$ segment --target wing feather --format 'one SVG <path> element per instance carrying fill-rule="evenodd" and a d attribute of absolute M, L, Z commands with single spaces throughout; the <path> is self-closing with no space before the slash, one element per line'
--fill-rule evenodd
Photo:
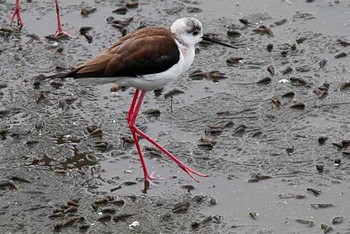
<path fill-rule="evenodd" d="M 135 77 L 150 74 L 158 73 L 166 70 L 178 62 L 180 55 L 178 48 L 171 34 L 169 29 L 153 27 L 155 28 L 144 28 L 136 31 L 122 38 L 107 50 L 82 64 L 71 72 L 67 74 L 67 77 L 73 77 L 77 78 L 82 77 L 111 77 L 126 76 Z"/>

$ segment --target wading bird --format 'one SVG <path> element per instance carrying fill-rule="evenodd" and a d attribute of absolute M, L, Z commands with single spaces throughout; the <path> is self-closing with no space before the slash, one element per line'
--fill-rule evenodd
<path fill-rule="evenodd" d="M 123 86 L 130 86 L 136 88 L 127 116 L 127 121 L 137 149 L 143 170 L 145 182 L 145 190 L 146 192 L 150 181 L 156 178 L 149 174 L 146 165 L 139 142 L 139 137 L 142 137 L 159 149 L 171 159 L 192 178 L 198 182 L 198 180 L 194 175 L 202 177 L 208 176 L 198 172 L 185 164 L 143 132 L 136 125 L 136 121 L 142 102 L 147 91 L 159 89 L 177 78 L 183 73 L 189 69 L 194 60 L 195 54 L 195 45 L 203 40 L 211 41 L 215 43 L 234 48 L 233 46 L 212 39 L 203 35 L 203 30 L 201 22 L 197 19 L 188 17 L 179 19 L 174 22 L 170 28 L 156 27 L 146 27 L 135 31 L 123 37 L 108 49 L 100 54 L 80 65 L 70 72 L 53 75 L 45 78 L 62 78 L 71 77 L 90 84 L 95 84 L 117 83 Z"/>

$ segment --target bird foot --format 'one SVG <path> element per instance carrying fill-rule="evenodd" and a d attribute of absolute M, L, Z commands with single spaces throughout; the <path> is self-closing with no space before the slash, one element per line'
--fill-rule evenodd
<path fill-rule="evenodd" d="M 161 177 L 155 177 L 153 176 L 154 172 L 150 175 L 148 173 L 145 175 L 144 182 L 144 189 L 141 191 L 146 194 L 150 186 L 150 184 L 153 184 L 154 186 L 154 183 L 152 183 L 152 179 L 153 180 L 161 179 Z"/>
<path fill-rule="evenodd" d="M 9 26 L 11 27 L 13 22 L 16 17 L 17 19 L 17 26 L 18 30 L 21 30 L 24 25 L 24 24 L 21 18 L 19 9 L 16 8 L 13 15 L 12 15 Z"/>
<path fill-rule="evenodd" d="M 196 175 L 202 177 L 208 177 L 208 175 L 198 172 L 195 170 L 191 168 L 185 164 L 181 162 L 177 162 L 177 163 L 180 167 L 182 169 L 194 180 L 197 182 L 199 182 L 199 180 L 193 175 Z"/>
<path fill-rule="evenodd" d="M 148 189 L 149 189 L 151 183 L 154 187 L 155 186 L 157 185 L 152 182 L 154 180 L 158 180 L 169 179 L 170 177 L 166 178 L 168 177 L 153 176 L 154 172 L 152 172 L 151 175 L 147 174 L 145 175 L 144 182 L 144 189 L 141 191 L 146 194 Z"/>
<path fill-rule="evenodd" d="M 72 36 L 61 28 L 59 28 L 56 32 L 54 36 L 54 37 L 59 38 L 67 38 L 72 37 Z"/>
<path fill-rule="evenodd" d="M 158 176 L 153 176 L 155 172 L 152 172 L 151 175 L 147 174 L 146 174 L 144 179 L 146 180 L 144 181 L 150 181 L 148 182 L 152 183 L 152 180 L 163 180 L 168 178 L 164 177 Z"/>

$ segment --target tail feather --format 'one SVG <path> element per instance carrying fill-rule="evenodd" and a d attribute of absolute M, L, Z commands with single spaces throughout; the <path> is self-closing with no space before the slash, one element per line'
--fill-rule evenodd
<path fill-rule="evenodd" d="M 70 72 L 65 72 L 59 73 L 52 75 L 46 75 L 40 74 L 34 77 L 33 80 L 33 85 L 39 85 L 43 82 L 48 81 L 55 79 L 61 79 L 69 77 L 73 77 L 71 76 L 74 71 L 68 71 Z"/>
<path fill-rule="evenodd" d="M 46 75 L 40 74 L 36 76 L 33 78 L 34 82 L 34 85 L 38 85 L 42 82 L 49 81 L 55 79 L 61 79 L 70 77 L 73 78 L 77 79 L 82 78 L 90 78 L 105 77 L 105 74 L 101 71 L 94 72 L 88 73 L 79 73 L 79 72 L 82 68 L 83 67 L 79 67 L 77 68 L 67 72 L 58 73 L 53 75 Z"/>

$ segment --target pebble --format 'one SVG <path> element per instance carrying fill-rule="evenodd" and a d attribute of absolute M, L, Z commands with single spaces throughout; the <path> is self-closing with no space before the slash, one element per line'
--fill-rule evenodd
<path fill-rule="evenodd" d="M 0 81 L 0 89 L 6 88 L 8 85 L 4 82 Z"/>
<path fill-rule="evenodd" d="M 340 58 L 347 57 L 348 55 L 346 52 L 342 52 L 338 54 L 333 57 L 337 59 L 338 58 Z"/>
<path fill-rule="evenodd" d="M 332 224 L 340 224 L 344 222 L 344 217 L 336 217 L 332 220 Z"/>
<path fill-rule="evenodd" d="M 299 103 L 296 103 L 290 106 L 290 108 L 294 109 L 298 109 L 301 110 L 305 109 L 305 104 L 301 102 L 297 102 Z"/>
<path fill-rule="evenodd" d="M 132 230 L 140 226 L 140 223 L 137 221 L 135 221 L 129 225 L 129 229 Z"/>

